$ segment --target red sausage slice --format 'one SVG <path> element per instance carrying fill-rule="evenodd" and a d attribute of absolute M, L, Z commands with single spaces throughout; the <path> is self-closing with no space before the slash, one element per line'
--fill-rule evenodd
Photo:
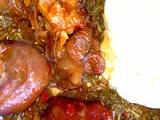
<path fill-rule="evenodd" d="M 46 59 L 42 56 L 40 52 L 34 48 L 32 46 L 22 42 L 6 41 L 0 44 L 0 113 L 1 115 L 13 113 L 20 112 L 24 110 L 30 106 L 36 99 L 42 91 L 47 85 L 49 81 L 51 78 L 51 72 L 50 67 Z"/>
<path fill-rule="evenodd" d="M 71 37 L 66 44 L 66 49 L 69 56 L 76 62 L 80 62 L 85 56 L 88 52 L 89 51 L 92 39 L 91 34 L 89 30 L 82 30 L 76 33 Z"/>
<path fill-rule="evenodd" d="M 96 53 L 90 53 L 84 58 L 83 63 L 84 61 L 84 69 L 85 73 L 89 74 L 93 74 L 98 75 L 102 73 L 103 73 L 103 72 L 105 68 L 105 60 L 104 59 L 100 54 Z"/>

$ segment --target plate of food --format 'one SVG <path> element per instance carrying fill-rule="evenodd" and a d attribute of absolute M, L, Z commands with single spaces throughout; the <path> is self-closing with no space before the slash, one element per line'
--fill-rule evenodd
<path fill-rule="evenodd" d="M 160 84 L 159 75 L 159 55 L 158 32 L 159 26 L 158 1 L 154 0 L 150 1 L 136 0 L 132 1 L 122 0 L 121 1 L 111 0 L 106 1 L 104 0 L 0 0 L 0 119 L 5 120 L 123 120 L 140 119 L 144 120 L 160 118 L 160 103 L 159 105 L 160 98 L 158 93 Z"/>

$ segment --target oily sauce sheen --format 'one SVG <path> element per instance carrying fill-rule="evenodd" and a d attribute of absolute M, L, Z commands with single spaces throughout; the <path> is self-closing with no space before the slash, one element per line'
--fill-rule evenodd
<path fill-rule="evenodd" d="M 92 86 L 91 78 L 97 77 L 103 73 L 105 68 L 105 61 L 101 54 L 100 46 L 102 35 L 100 35 L 103 30 L 96 21 L 95 17 L 90 14 L 87 8 L 86 1 L 80 0 L 18 0 L 0 0 L 1 5 L 0 6 L 0 41 L 2 41 L 0 44 L 0 115 L 6 115 L 18 113 L 19 114 L 25 114 L 27 110 L 31 110 L 34 105 L 39 103 L 41 99 L 40 94 L 46 90 L 48 94 L 48 99 L 71 90 L 72 90 L 76 93 L 76 89 L 86 89 L 85 93 L 87 94 L 87 87 Z M 95 113 L 96 119 L 106 118 L 108 114 L 105 110 L 104 106 L 98 103 L 95 103 L 82 106 L 82 110 L 76 112 L 76 108 L 74 117 L 69 117 L 80 119 L 79 112 L 87 112 L 81 117 L 87 120 L 93 117 L 86 113 Z M 52 109 L 60 115 L 56 119 L 58 120 L 64 117 L 63 114 L 63 110 L 57 111 L 54 109 L 61 109 L 62 106 L 58 103 L 64 104 L 67 99 L 60 98 L 53 100 L 56 108 L 49 103 L 43 103 L 49 105 L 43 106 L 49 111 L 45 113 L 49 116 L 52 115 Z M 104 110 L 104 116 L 99 112 Z M 75 102 L 75 108 L 79 104 Z M 87 82 L 90 86 L 85 86 Z M 72 105 L 72 100 L 68 100 Z M 39 109 L 35 109 L 39 112 Z M 94 4 L 96 4 L 95 0 Z M 98 109 L 91 109 L 96 108 Z"/>
<path fill-rule="evenodd" d="M 23 111 L 31 105 L 37 98 L 42 91 L 46 86 L 51 78 L 51 74 L 50 67 L 46 59 L 41 55 L 39 51 L 32 47 L 32 46 L 22 42 L 6 41 L 1 43 L 0 44 L 0 95 L 0 114 L 8 114 Z"/>

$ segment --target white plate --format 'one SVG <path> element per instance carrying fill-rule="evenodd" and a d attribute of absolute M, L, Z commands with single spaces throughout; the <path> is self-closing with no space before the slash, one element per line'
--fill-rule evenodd
<path fill-rule="evenodd" d="M 130 102 L 136 103 L 150 107 L 155 108 L 160 108 L 160 1 L 158 0 L 106 0 L 105 9 L 105 14 L 107 18 L 110 31 L 110 35 L 112 40 L 112 45 L 113 49 L 117 56 L 116 61 L 115 71 L 113 73 L 113 78 L 110 82 L 111 86 L 115 88 L 122 97 Z"/>

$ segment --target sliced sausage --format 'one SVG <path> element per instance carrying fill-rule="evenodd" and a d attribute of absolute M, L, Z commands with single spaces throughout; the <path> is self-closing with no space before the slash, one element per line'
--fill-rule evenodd
<path fill-rule="evenodd" d="M 84 61 L 84 72 L 88 74 L 92 74 L 97 75 L 101 74 L 104 70 L 105 68 L 105 61 L 103 57 L 98 53 L 91 53 L 87 54 L 88 55 L 84 58 L 83 63 Z"/>
<path fill-rule="evenodd" d="M 92 40 L 91 34 L 89 30 L 83 30 L 81 31 L 80 31 L 76 33 L 70 38 L 66 44 L 66 49 L 68 54 L 74 61 L 78 62 L 82 60 L 83 60 L 83 59 L 88 52 L 90 48 L 91 44 L 91 40 Z"/>
<path fill-rule="evenodd" d="M 40 52 L 30 45 L 27 44 L 22 42 L 6 41 L 1 43 L 0 44 L 0 113 L 1 115 L 13 113 L 20 112 L 24 110 L 30 106 L 36 99 L 42 91 L 47 85 L 49 81 L 51 78 L 51 72 L 50 67 L 46 59 L 42 56 Z"/>

